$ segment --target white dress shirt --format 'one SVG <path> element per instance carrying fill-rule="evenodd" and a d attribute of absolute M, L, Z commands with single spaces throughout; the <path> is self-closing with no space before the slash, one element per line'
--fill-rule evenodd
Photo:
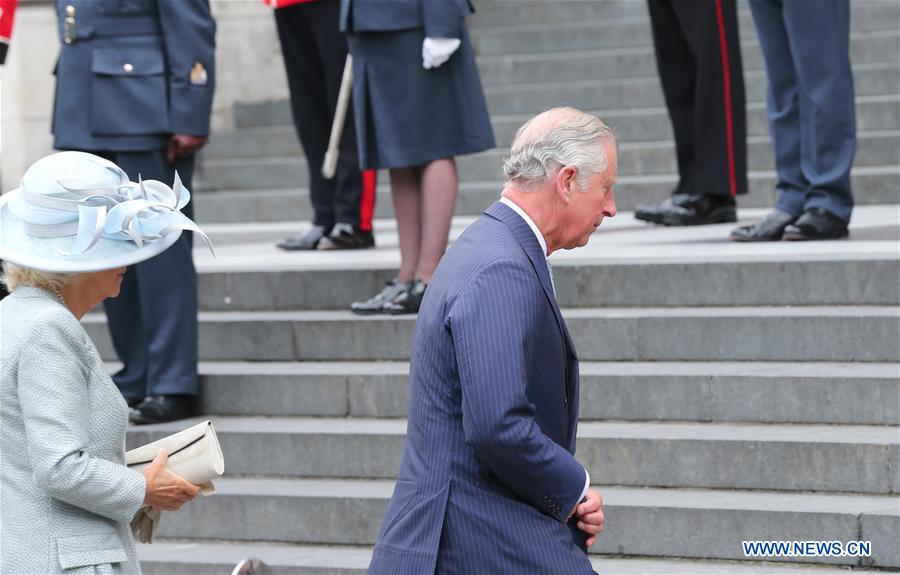
<path fill-rule="evenodd" d="M 527 213 L 513 201 L 506 197 L 501 197 L 499 201 L 514 210 L 528 225 L 536 237 L 542 249 L 542 253 L 547 257 L 547 246 L 546 241 L 539 229 Z M 581 496 L 578 501 L 580 503 L 585 497 L 590 486 L 590 479 L 589 474 L 585 468 L 585 474 L 586 478 L 584 487 Z M 553 285 L 553 276 L 552 271 L 550 271 L 551 284 L 555 295 L 555 285 Z M 551 270 L 549 261 L 547 261 L 548 270 Z M 570 515 L 574 514 L 574 508 Z"/>

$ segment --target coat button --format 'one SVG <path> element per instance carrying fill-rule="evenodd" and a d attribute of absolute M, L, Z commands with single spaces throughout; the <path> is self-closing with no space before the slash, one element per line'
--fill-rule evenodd
<path fill-rule="evenodd" d="M 76 11 L 75 7 L 71 5 L 67 5 L 65 9 L 66 11 L 66 15 L 71 17 L 75 16 L 76 12 Z"/>
<path fill-rule="evenodd" d="M 130 63 L 125 63 L 123 66 L 123 70 L 128 73 L 132 73 L 134 69 L 133 65 Z"/>

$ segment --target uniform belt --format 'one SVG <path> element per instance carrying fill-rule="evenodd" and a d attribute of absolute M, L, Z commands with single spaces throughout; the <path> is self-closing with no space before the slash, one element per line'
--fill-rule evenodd
<path fill-rule="evenodd" d="M 126 17 L 106 18 L 102 17 L 86 19 L 75 18 L 72 26 L 62 28 L 64 36 L 76 41 L 94 38 L 149 35 L 154 36 L 162 36 L 162 30 L 158 17 L 146 16 L 148 17 Z"/>

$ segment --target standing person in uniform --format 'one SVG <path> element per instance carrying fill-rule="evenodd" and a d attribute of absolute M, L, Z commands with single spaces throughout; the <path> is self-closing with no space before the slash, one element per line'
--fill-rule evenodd
<path fill-rule="evenodd" d="M 335 175 L 331 180 L 323 178 L 321 171 L 328 144 L 348 49 L 346 36 L 338 30 L 339 0 L 262 0 L 273 8 L 287 75 L 294 123 L 308 163 L 311 201 L 315 217 L 310 228 L 296 236 L 278 242 L 277 246 L 285 250 L 336 249 L 354 249 L 374 247 L 372 224 L 375 198 L 376 173 L 372 170 L 360 173 L 352 109 L 348 110 L 339 146 L 339 154 Z"/>
<path fill-rule="evenodd" d="M 850 175 L 855 151 L 856 135 L 853 80 L 849 54 L 849 31 L 850 9 L 849 0 L 822 0 L 815 2 L 784 2 L 780 0 L 749 0 L 765 62 L 768 79 L 767 109 L 774 149 L 777 176 L 775 209 L 759 223 L 734 229 L 730 237 L 735 241 L 822 240 L 848 237 L 848 225 L 854 204 Z"/>
<path fill-rule="evenodd" d="M 675 138 L 679 181 L 670 198 L 659 204 L 637 206 L 636 219 L 669 226 L 702 225 L 736 221 L 736 196 L 747 193 L 746 112 L 742 65 L 735 0 L 648 0 L 658 70 Z"/>
<path fill-rule="evenodd" d="M 369 300 L 352 304 L 351 310 L 360 314 L 384 313 L 397 314 L 417 312 L 426 287 L 445 250 L 459 186 L 454 156 L 487 150 L 495 146 L 487 109 L 464 18 L 474 11 L 467 0 L 418 0 L 399 2 L 372 0 L 341 0 L 341 30 L 347 31 L 353 62 L 355 115 L 360 162 L 363 168 L 388 168 L 401 252 L 401 269 L 382 291 Z"/>
<path fill-rule="evenodd" d="M 189 189 L 194 171 L 194 153 L 207 142 L 214 85 L 215 23 L 207 0 L 55 0 L 61 44 L 56 73 L 57 81 L 53 117 L 54 147 L 61 150 L 90 151 L 119 165 L 133 181 L 154 179 L 173 186 L 175 172 Z M 130 266 L 122 282 L 119 297 L 104 301 L 114 348 L 124 365 L 113 379 L 132 408 L 130 416 L 134 423 L 152 423 L 189 417 L 195 413 L 198 390 L 197 363 L 197 283 L 189 235 L 185 234 L 161 256 Z M 183 210 L 188 217 L 193 217 L 192 203 Z"/>

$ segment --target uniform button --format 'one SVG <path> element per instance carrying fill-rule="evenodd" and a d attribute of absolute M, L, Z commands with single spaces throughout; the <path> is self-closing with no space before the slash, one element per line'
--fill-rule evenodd
<path fill-rule="evenodd" d="M 134 66 L 130 63 L 125 63 L 123 66 L 123 70 L 128 73 L 132 73 L 134 69 Z"/>
<path fill-rule="evenodd" d="M 66 11 L 66 15 L 70 17 L 75 16 L 76 11 L 74 6 L 70 5 L 67 5 L 65 9 Z"/>

